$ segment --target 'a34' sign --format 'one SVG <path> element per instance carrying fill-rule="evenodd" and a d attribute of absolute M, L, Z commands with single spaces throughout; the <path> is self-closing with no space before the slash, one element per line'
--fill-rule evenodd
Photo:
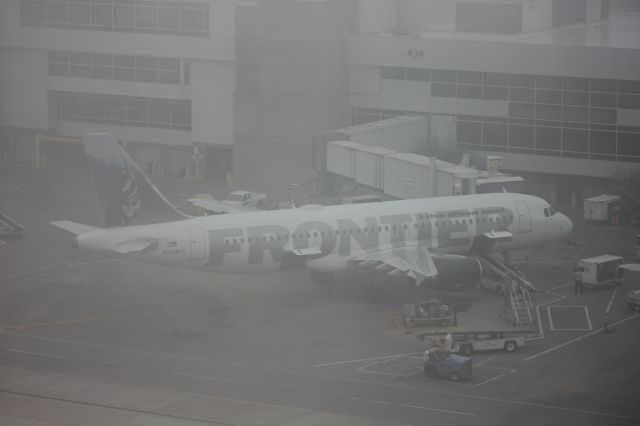
<path fill-rule="evenodd" d="M 411 48 L 413 49 L 408 49 L 407 54 L 408 57 L 416 58 L 420 58 L 424 57 L 424 54 L 423 49 Z"/>

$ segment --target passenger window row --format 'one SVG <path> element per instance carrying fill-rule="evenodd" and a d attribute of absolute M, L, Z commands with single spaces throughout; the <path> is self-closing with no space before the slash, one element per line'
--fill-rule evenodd
<path fill-rule="evenodd" d="M 387 225 L 375 227 L 353 228 L 348 230 L 320 231 L 316 231 L 304 233 L 295 233 L 290 235 L 293 240 L 308 238 L 313 238 L 329 236 L 350 235 L 369 234 L 385 232 L 389 232 L 390 230 L 396 231 L 398 227 L 395 223 L 390 226 Z M 269 236 L 255 237 L 247 237 L 246 242 L 250 244 L 254 242 L 257 243 L 261 241 L 265 242 L 277 240 L 280 241 L 288 241 L 289 235 L 274 234 Z M 436 228 L 462 224 L 473 224 L 474 220 L 470 218 L 468 219 L 461 219 L 432 222 Z M 511 216 L 503 217 L 498 216 L 494 217 L 483 217 L 482 220 L 477 219 L 477 223 L 497 223 L 511 218 Z M 226 245 L 233 244 L 245 244 L 245 238 L 228 238 L 224 240 Z M 424 229 L 427 222 L 421 221 L 413 224 L 414 229 Z M 403 230 L 408 230 L 408 223 L 402 225 Z M 549 209 L 545 208 L 545 216 L 547 216 Z"/>

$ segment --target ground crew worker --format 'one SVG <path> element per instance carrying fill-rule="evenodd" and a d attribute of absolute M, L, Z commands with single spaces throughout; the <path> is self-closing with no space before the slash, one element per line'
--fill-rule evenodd
<path fill-rule="evenodd" d="M 574 268 L 573 272 L 574 276 L 574 293 L 582 293 L 584 292 L 584 288 L 582 280 L 582 276 L 580 268 Z"/>
<path fill-rule="evenodd" d="M 444 339 L 444 351 L 447 352 L 452 352 L 452 348 L 453 340 L 452 335 L 451 333 L 447 333 Z"/>

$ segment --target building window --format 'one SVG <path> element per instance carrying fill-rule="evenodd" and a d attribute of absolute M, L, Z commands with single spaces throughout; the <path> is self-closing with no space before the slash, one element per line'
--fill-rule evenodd
<path fill-rule="evenodd" d="M 50 92 L 50 96 L 55 105 L 56 116 L 58 120 L 89 122 L 127 126 L 158 128 L 181 130 L 191 130 L 191 120 L 190 101 L 105 95 L 91 95 L 82 93 L 64 92 Z"/>
<path fill-rule="evenodd" d="M 485 149 L 495 151 L 504 151 L 507 149 L 508 131 L 508 127 L 506 123 L 492 123 L 484 121 L 482 127 L 482 144 Z"/>
<path fill-rule="evenodd" d="M 21 0 L 21 25 L 29 26 L 76 29 L 100 31 L 163 34 L 204 37 L 208 37 L 210 33 L 209 22 L 209 4 L 201 2 L 184 2 L 180 1 L 170 2 L 161 0 Z"/>
<path fill-rule="evenodd" d="M 509 127 L 509 150 L 513 152 L 528 153 L 533 153 L 534 139 L 534 126 L 524 126 L 511 124 Z"/>
<path fill-rule="evenodd" d="M 447 97 L 456 98 L 456 84 L 431 83 L 431 96 L 442 97 Z"/>
<path fill-rule="evenodd" d="M 556 27 L 580 23 L 584 23 L 586 20 L 586 0 L 553 0 L 552 9 L 552 27 Z"/>
<path fill-rule="evenodd" d="M 457 119 L 457 135 L 458 143 L 468 148 L 475 149 L 479 149 L 482 143 L 481 134 L 481 122 L 464 121 L 461 119 Z"/>
<path fill-rule="evenodd" d="M 561 155 L 561 127 L 553 127 L 537 126 L 535 130 L 535 153 L 539 155 L 557 156 Z"/>
<path fill-rule="evenodd" d="M 635 133 L 629 132 L 620 132 L 618 135 L 618 153 L 620 160 L 627 161 L 640 162 L 640 127 L 637 127 Z"/>
<path fill-rule="evenodd" d="M 566 157 L 583 158 L 587 158 L 589 145 L 588 146 L 589 136 L 587 130 L 573 129 L 562 129 L 562 156 Z"/>
<path fill-rule="evenodd" d="M 174 58 L 101 54 L 94 53 L 78 52 L 49 51 L 49 75 L 55 76 L 78 77 L 124 81 L 155 82 L 167 84 L 180 84 L 180 58 Z M 189 80 L 184 82 L 189 85 Z"/>

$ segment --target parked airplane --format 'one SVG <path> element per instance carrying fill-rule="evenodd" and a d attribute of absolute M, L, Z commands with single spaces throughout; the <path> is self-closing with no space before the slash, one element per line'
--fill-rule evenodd
<path fill-rule="evenodd" d="M 542 199 L 528 195 L 509 193 L 485 194 L 332 206 L 309 205 L 296 209 L 253 212 L 189 218 L 173 208 L 110 134 L 86 134 L 84 141 L 106 227 L 97 228 L 69 221 L 57 221 L 52 224 L 76 234 L 72 244 L 79 248 L 177 267 L 217 272 L 258 273 L 280 270 L 295 265 L 305 265 L 316 281 L 327 282 L 333 273 L 355 267 L 368 267 L 394 275 L 406 275 L 418 284 L 464 265 L 472 252 L 506 251 L 540 245 L 566 236 L 572 230 L 572 222 Z"/>

